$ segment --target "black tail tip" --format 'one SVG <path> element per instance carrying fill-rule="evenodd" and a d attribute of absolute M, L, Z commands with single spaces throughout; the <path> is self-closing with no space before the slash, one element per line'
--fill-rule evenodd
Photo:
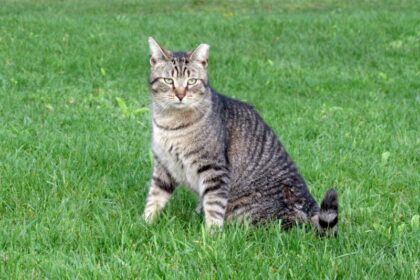
<path fill-rule="evenodd" d="M 338 211 L 338 195 L 334 188 L 330 188 L 325 195 L 323 200 L 321 204 L 321 210 L 333 210 Z"/>
<path fill-rule="evenodd" d="M 321 235 L 326 236 L 336 236 L 338 228 L 338 211 L 339 205 L 337 192 L 333 189 L 329 189 L 325 195 L 323 201 L 322 199 L 321 207 L 316 219 L 317 223 L 317 227 Z"/>

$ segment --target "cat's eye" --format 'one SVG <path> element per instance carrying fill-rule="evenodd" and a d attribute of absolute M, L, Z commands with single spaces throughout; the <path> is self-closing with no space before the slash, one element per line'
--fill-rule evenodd
<path fill-rule="evenodd" d="M 189 84 L 187 85 L 192 85 L 196 84 L 197 80 L 198 79 L 189 79 L 187 83 Z"/>
<path fill-rule="evenodd" d="M 164 82 L 168 84 L 171 84 L 171 86 L 174 82 L 174 80 L 170 78 L 164 78 Z"/>

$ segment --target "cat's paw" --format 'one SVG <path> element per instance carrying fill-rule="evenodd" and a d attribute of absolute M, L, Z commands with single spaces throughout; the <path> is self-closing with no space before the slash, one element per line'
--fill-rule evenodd
<path fill-rule="evenodd" d="M 150 211 L 145 211 L 142 216 L 142 219 L 146 222 L 144 223 L 151 224 L 152 224 L 155 219 L 155 215 L 156 216 L 154 212 Z"/>
<path fill-rule="evenodd" d="M 195 211 L 198 215 L 202 215 L 204 213 L 202 204 L 200 202 L 195 209 Z"/>
<path fill-rule="evenodd" d="M 214 233 L 222 231 L 223 227 L 223 225 L 224 221 L 221 219 L 207 219 L 206 222 L 206 229 L 210 234 L 214 234 Z"/>

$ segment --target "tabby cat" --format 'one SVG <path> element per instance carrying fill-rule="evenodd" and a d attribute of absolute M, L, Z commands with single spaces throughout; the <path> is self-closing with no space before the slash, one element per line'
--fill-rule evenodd
<path fill-rule="evenodd" d="M 245 219 L 253 223 L 259 223 L 277 219 L 281 220 L 282 228 L 287 229 L 297 223 L 308 221 L 317 228 L 321 234 L 335 234 L 337 230 L 338 214 L 338 198 L 335 190 L 329 189 L 319 208 L 295 165 L 274 133 L 252 107 L 246 104 L 219 94 L 208 83 L 208 63 L 209 45 L 201 44 L 192 52 L 171 52 L 161 47 L 153 38 L 149 38 L 151 71 L 149 79 L 151 93 L 152 131 L 152 149 L 155 158 L 152 178 L 144 212 L 144 217 L 147 222 L 151 222 L 167 203 L 177 186 L 184 185 L 197 194 L 204 214 L 206 227 L 222 227 L 225 222 L 237 219 Z"/>

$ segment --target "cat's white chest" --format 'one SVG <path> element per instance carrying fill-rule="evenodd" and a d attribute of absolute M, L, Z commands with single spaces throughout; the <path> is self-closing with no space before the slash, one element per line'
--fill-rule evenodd
<path fill-rule="evenodd" d="M 173 137 L 155 130 L 153 137 L 153 149 L 156 155 L 163 164 L 178 183 L 187 187 L 196 193 L 200 193 L 199 188 L 199 181 L 196 172 L 192 169 L 188 163 L 184 161 L 182 157 L 180 151 L 184 148 L 180 144 L 175 141 L 173 141 Z"/>

